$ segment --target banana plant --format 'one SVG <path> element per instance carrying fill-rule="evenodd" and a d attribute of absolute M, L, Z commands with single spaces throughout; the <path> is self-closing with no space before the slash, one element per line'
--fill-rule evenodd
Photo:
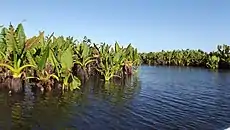
<path fill-rule="evenodd" d="M 115 74 L 120 68 L 119 65 L 113 65 L 109 64 L 109 60 L 111 60 L 108 56 L 104 62 L 104 63 L 99 64 L 101 65 L 101 68 L 96 68 L 98 72 L 99 71 L 101 74 L 102 76 L 103 74 L 105 82 L 108 82 L 111 78 L 116 77 L 122 78 L 120 76 Z"/>
<path fill-rule="evenodd" d="M 111 51 L 114 50 L 110 48 L 110 46 L 103 44 L 101 45 L 100 52 L 101 60 L 100 64 L 100 68 L 96 68 L 98 72 L 100 72 L 104 77 L 105 82 L 109 82 L 111 78 L 116 77 L 122 78 L 118 75 L 122 70 L 122 66 L 124 65 L 125 57 L 126 59 L 124 51 L 122 48 L 121 49 L 117 43 L 115 43 L 115 51 Z"/>
<path fill-rule="evenodd" d="M 26 79 L 32 79 L 30 78 L 35 79 L 37 79 L 38 82 L 36 82 L 36 87 L 40 88 L 41 92 L 42 91 L 45 89 L 46 91 L 50 91 L 52 90 L 52 86 L 54 86 L 54 82 L 56 82 L 52 79 L 56 79 L 56 81 L 59 81 L 59 79 L 55 74 L 51 74 L 46 71 L 47 70 L 43 70 L 41 71 L 40 71 L 36 73 L 36 77 L 26 77 Z"/>
<path fill-rule="evenodd" d="M 219 68 L 218 67 L 218 65 L 220 58 L 214 55 L 213 56 L 209 56 L 208 61 L 206 64 L 208 68 L 215 69 Z"/>
<path fill-rule="evenodd" d="M 81 81 L 75 76 L 73 74 L 71 71 L 71 70 L 73 66 L 73 49 L 71 45 L 68 48 L 61 53 L 59 54 L 61 54 L 60 61 L 61 66 L 60 73 L 61 74 L 60 78 L 61 78 L 63 83 L 62 88 L 64 89 L 68 87 L 71 89 L 69 90 L 79 89 L 80 84 L 81 86 Z"/>
<path fill-rule="evenodd" d="M 19 24 L 16 30 L 13 29 L 15 28 L 11 25 L 10 24 L 9 29 L 5 29 L 5 35 L 2 39 L 1 41 L 3 42 L 4 40 L 6 47 L 6 52 L 13 55 L 8 57 L 10 59 L 8 60 L 12 60 L 12 63 L 10 64 L 1 63 L 0 66 L 2 66 L 8 68 L 11 72 L 14 78 L 20 78 L 22 74 L 24 69 L 28 67 L 34 67 L 35 69 L 35 66 L 31 64 L 24 64 L 26 59 L 25 54 L 26 56 L 26 50 L 25 46 L 28 41 L 29 43 L 29 40 L 26 40 L 26 38 L 22 24 Z M 6 54 L 5 56 L 1 51 L 2 57 L 3 55 L 5 59 L 7 58 Z M 34 44 L 34 41 L 33 43 L 30 44 Z"/>
<path fill-rule="evenodd" d="M 90 63 L 95 62 L 94 56 L 93 58 L 90 48 L 90 47 L 84 40 L 83 42 L 78 44 L 75 48 L 74 50 L 75 52 L 75 58 L 74 63 L 78 64 L 83 70 L 85 77 L 88 78 L 88 74 L 89 75 L 87 67 Z"/>
<path fill-rule="evenodd" d="M 28 61 L 32 64 L 36 66 L 36 76 L 34 77 L 27 77 L 27 79 L 29 79 L 34 78 L 38 80 L 38 84 L 44 87 L 48 90 L 51 90 L 53 84 L 52 83 L 53 80 L 51 79 L 57 79 L 55 80 L 59 81 L 59 77 L 54 73 L 56 72 L 50 71 L 54 69 L 52 68 L 50 68 L 49 64 L 51 64 L 49 61 L 49 57 L 53 56 L 51 55 L 50 55 L 51 50 L 51 46 L 52 42 L 51 43 L 51 38 L 53 35 L 53 34 L 45 40 L 43 38 L 45 37 L 40 37 L 42 38 L 40 42 L 41 46 L 39 45 L 37 45 L 37 48 L 33 48 L 35 49 L 27 52 Z M 43 35 L 42 33 L 41 35 Z"/>

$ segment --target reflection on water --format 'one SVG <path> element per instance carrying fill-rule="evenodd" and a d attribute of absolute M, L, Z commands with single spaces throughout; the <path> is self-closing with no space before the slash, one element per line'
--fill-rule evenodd
<path fill-rule="evenodd" d="M 94 107 L 97 109 L 100 108 L 104 108 L 108 105 L 121 107 L 132 98 L 138 90 L 138 85 L 137 77 L 128 78 L 122 83 L 113 83 L 105 84 L 97 77 L 93 78 L 86 84 L 83 87 L 80 91 L 71 92 L 67 92 L 62 94 L 52 93 L 48 93 L 41 95 L 35 94 L 31 92 L 29 86 L 24 95 L 11 95 L 11 97 L 8 93 L 0 92 L 0 129 L 54 129 L 77 128 L 85 128 L 84 124 L 91 125 L 87 118 L 97 118 L 93 115 L 86 115 L 86 112 L 93 111 Z M 98 102 L 105 102 L 103 107 L 103 103 Z"/>
<path fill-rule="evenodd" d="M 10 96 L 6 93 L 0 91 L 0 129 L 40 129 L 44 130 L 59 129 L 78 129 L 83 130 L 117 129 L 121 130 L 134 129 L 146 130 L 161 129 L 165 130 L 178 129 L 186 129 L 209 130 L 224 129 L 230 126 L 230 78 L 230 73 L 226 71 L 222 71 L 216 72 L 204 69 L 184 67 L 156 67 L 142 66 L 137 76 L 127 78 L 121 82 L 115 81 L 115 83 L 105 84 L 97 77 L 93 78 L 83 86 L 81 90 L 73 92 L 67 92 L 63 94 L 53 93 L 48 93 L 44 95 L 34 94 L 28 89 L 24 95 L 14 95 Z"/>

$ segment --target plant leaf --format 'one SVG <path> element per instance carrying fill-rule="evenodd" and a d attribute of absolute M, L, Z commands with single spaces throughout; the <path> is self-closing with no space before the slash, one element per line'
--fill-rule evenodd
<path fill-rule="evenodd" d="M 36 68 L 36 66 L 28 64 L 29 65 L 24 65 L 18 69 L 17 68 L 17 72 L 19 72 L 20 73 L 23 69 L 27 67 L 31 67 Z"/>
<path fill-rule="evenodd" d="M 38 63 L 38 68 L 39 70 L 43 70 L 45 67 L 47 60 L 49 56 L 49 50 L 50 52 L 49 44 L 48 44 L 45 49 Z"/>
<path fill-rule="evenodd" d="M 59 78 L 54 74 L 50 74 L 49 77 L 53 77 L 54 78 L 58 81 L 59 81 Z"/>
<path fill-rule="evenodd" d="M 82 57 L 84 58 L 88 56 L 89 52 L 89 48 L 87 44 L 86 43 L 82 43 L 83 47 Z"/>
<path fill-rule="evenodd" d="M 120 50 L 119 44 L 116 42 L 115 45 L 115 53 L 118 53 Z"/>
<path fill-rule="evenodd" d="M 68 49 L 65 50 L 61 56 L 61 62 L 62 68 L 66 70 L 66 69 L 70 69 L 73 65 L 72 49 L 72 48 L 73 47 L 69 46 Z"/>
<path fill-rule="evenodd" d="M 80 89 L 79 86 L 81 85 L 81 81 L 77 78 L 78 77 L 72 76 L 73 80 L 71 84 L 70 83 L 70 87 L 71 91 L 75 89 Z"/>
<path fill-rule="evenodd" d="M 9 69 L 10 71 L 15 72 L 15 70 L 12 66 L 5 64 L 0 64 L 0 66 L 3 66 Z"/>
<path fill-rule="evenodd" d="M 20 25 L 19 23 L 15 31 L 16 39 L 18 44 L 17 45 L 17 46 L 19 50 L 18 51 L 22 52 L 23 48 L 24 50 L 26 37 L 23 26 L 20 22 Z"/>

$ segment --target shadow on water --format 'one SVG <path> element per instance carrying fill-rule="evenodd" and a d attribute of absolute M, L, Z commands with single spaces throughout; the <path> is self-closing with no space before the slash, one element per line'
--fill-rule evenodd
<path fill-rule="evenodd" d="M 88 119 L 92 119 L 97 118 L 91 115 L 90 111 L 94 111 L 96 116 L 98 113 L 96 108 L 102 108 L 110 106 L 122 106 L 134 97 L 139 91 L 138 81 L 137 77 L 127 78 L 125 82 L 121 85 L 117 84 L 118 83 L 105 84 L 100 80 L 96 77 L 94 77 L 81 88 L 83 89 L 72 92 L 67 92 L 62 94 L 52 93 L 52 92 L 44 94 L 35 94 L 30 91 L 30 87 L 27 87 L 25 94 L 21 95 L 10 95 L 5 92 L 0 92 L 0 129 L 49 129 L 80 128 L 86 128 L 85 123 L 89 123 Z"/>

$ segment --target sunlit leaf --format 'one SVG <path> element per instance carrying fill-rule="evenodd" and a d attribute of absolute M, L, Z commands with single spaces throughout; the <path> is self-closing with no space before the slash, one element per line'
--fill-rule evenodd
<path fill-rule="evenodd" d="M 49 56 L 50 50 L 49 45 L 47 45 L 38 63 L 38 69 L 41 70 L 45 68 L 46 63 Z"/>
<path fill-rule="evenodd" d="M 72 83 L 70 83 L 70 89 L 72 90 L 76 89 L 80 89 L 79 86 L 81 85 L 81 81 L 76 77 L 72 76 L 73 80 L 72 79 Z"/>
<path fill-rule="evenodd" d="M 63 69 L 70 69 L 73 65 L 73 63 L 72 50 L 71 45 L 69 48 L 64 51 L 61 57 L 61 64 Z"/>

